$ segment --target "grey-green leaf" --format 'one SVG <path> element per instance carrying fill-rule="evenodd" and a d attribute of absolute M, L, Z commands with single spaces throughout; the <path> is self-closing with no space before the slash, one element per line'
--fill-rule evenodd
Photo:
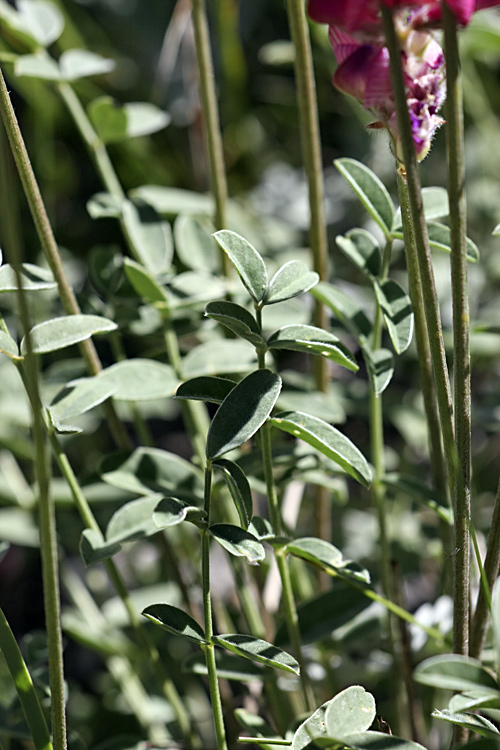
<path fill-rule="evenodd" d="M 292 743 L 292 750 L 304 750 L 309 747 L 313 748 L 314 744 L 311 738 L 319 736 L 325 732 L 325 717 L 329 702 L 329 700 L 320 707 L 297 728 L 294 735 Z"/>
<path fill-rule="evenodd" d="M 174 394 L 178 385 L 178 380 L 172 367 L 166 364 L 147 359 L 136 358 L 129 360 L 124 360 L 104 369 L 98 376 L 102 380 L 114 385 L 113 397 L 118 400 L 131 401 L 141 401 L 169 397 Z"/>
<path fill-rule="evenodd" d="M 378 397 L 388 386 L 392 378 L 394 371 L 394 359 L 393 355 L 389 350 L 382 348 L 375 350 L 371 350 L 365 343 L 362 348 L 371 387 Z"/>
<path fill-rule="evenodd" d="M 320 568 L 326 572 L 330 572 L 340 577 L 347 579 L 354 579 L 364 583 L 369 583 L 370 579 L 368 571 L 349 561 L 343 559 L 342 553 L 333 545 L 325 540 L 312 537 L 307 537 L 289 542 L 286 546 L 286 550 L 291 554 L 301 558 Z"/>
<path fill-rule="evenodd" d="M 393 224 L 395 212 L 393 203 L 385 187 L 379 179 L 368 167 L 353 159 L 344 158 L 333 161 L 335 165 L 341 174 L 351 186 L 365 208 L 382 230 L 385 236 L 389 238 Z"/>
<path fill-rule="evenodd" d="M 281 389 L 281 377 L 267 369 L 261 369 L 250 374 L 239 383 L 235 387 L 224 400 L 213 418 L 207 437 L 206 452 L 207 458 L 212 460 L 238 447 L 253 436 L 270 415 Z"/>
<path fill-rule="evenodd" d="M 223 458 L 220 458 L 213 462 L 213 466 L 221 470 L 239 515 L 242 527 L 247 530 L 252 519 L 253 511 L 253 501 L 249 482 L 244 472 L 238 464 Z"/>
<path fill-rule="evenodd" d="M 322 356 L 354 372 L 359 369 L 352 354 L 336 335 L 324 330 L 310 325 L 288 325 L 271 334 L 267 342 L 269 349 L 282 349 L 305 352 Z"/>
<path fill-rule="evenodd" d="M 451 236 L 449 227 L 437 222 L 430 222 L 427 224 L 430 248 L 440 250 L 451 254 Z M 480 258 L 479 248 L 470 238 L 466 238 L 466 257 L 469 262 L 477 262 Z M 393 238 L 404 240 L 403 232 L 397 231 L 393 233 Z"/>
<path fill-rule="evenodd" d="M 21 272 L 22 286 L 25 291 L 31 291 L 53 289 L 57 287 L 55 280 L 51 271 L 47 269 L 28 263 L 24 263 L 21 267 Z M 16 273 L 10 264 L 5 264 L 0 267 L 0 293 L 7 292 L 17 291 L 19 287 Z"/>
<path fill-rule="evenodd" d="M 109 543 L 103 540 L 101 533 L 93 529 L 85 529 L 82 533 L 80 540 L 80 552 L 85 565 L 95 564 L 109 558 L 121 550 L 121 544 L 114 542 Z"/>
<path fill-rule="evenodd" d="M 362 337 L 368 338 L 371 334 L 372 328 L 372 324 L 359 304 L 353 298 L 327 282 L 320 282 L 312 291 L 313 296 L 322 302 L 333 311 L 337 318 L 344 324 L 348 331 L 358 339 Z"/>
<path fill-rule="evenodd" d="M 423 684 L 455 691 L 466 691 L 471 690 L 498 693 L 499 687 L 497 680 L 485 669 L 479 660 L 459 655 L 448 654 L 431 657 L 418 665 L 414 673 L 414 679 Z"/>
<path fill-rule="evenodd" d="M 123 219 L 129 238 L 133 245 L 138 258 L 153 276 L 157 277 L 169 269 L 173 254 L 173 243 L 170 225 L 162 219 L 153 207 L 145 202 L 137 200 L 133 202 L 126 199 L 122 205 Z"/>
<path fill-rule="evenodd" d="M 34 326 L 30 333 L 31 341 L 34 353 L 40 354 L 55 351 L 73 345 L 89 338 L 94 334 L 108 332 L 116 330 L 117 326 L 115 322 L 109 319 L 95 315 L 78 314 L 54 318 Z M 26 354 L 26 342 L 24 337 L 21 344 L 21 352 Z"/>
<path fill-rule="evenodd" d="M 114 513 L 109 522 L 106 531 L 106 541 L 109 543 L 120 543 L 132 541 L 145 538 L 153 535 L 159 531 L 158 527 L 153 519 L 153 514 L 158 504 L 162 498 L 162 494 L 153 494 L 129 502 L 122 506 Z"/>
<path fill-rule="evenodd" d="M 180 214 L 174 222 L 174 235 L 176 252 L 183 264 L 190 269 L 213 273 L 217 273 L 220 268 L 220 251 L 211 233 L 208 232 L 196 218 L 187 214 Z"/>
<path fill-rule="evenodd" d="M 131 259 L 125 257 L 124 262 L 124 268 L 126 275 L 134 290 L 143 301 L 165 305 L 168 301 L 168 296 L 165 288 L 156 281 L 153 274 L 142 265 Z"/>
<path fill-rule="evenodd" d="M 198 400 L 210 403 L 220 404 L 237 384 L 233 380 L 212 376 L 200 376 L 186 381 L 179 386 L 174 397 L 180 399 Z"/>
<path fill-rule="evenodd" d="M 325 714 L 326 733 L 332 737 L 341 738 L 348 734 L 363 732 L 369 729 L 376 715 L 376 705 L 372 694 L 366 691 L 363 687 L 355 685 L 347 688 L 337 695 L 330 701 Z"/>
<path fill-rule="evenodd" d="M 250 563 L 255 564 L 261 562 L 265 557 L 265 551 L 261 543 L 249 532 L 237 526 L 229 524 L 213 524 L 209 530 L 211 535 L 231 554 L 238 557 L 245 557 Z"/>
<path fill-rule="evenodd" d="M 85 413 L 107 399 L 113 394 L 115 387 L 113 383 L 109 380 L 104 380 L 99 377 L 88 377 L 68 383 L 65 390 L 60 398 L 51 405 L 50 410 L 52 416 L 57 423 Z"/>
<path fill-rule="evenodd" d="M 397 354 L 401 354 L 407 349 L 411 342 L 413 331 L 413 326 L 414 318 L 409 297 L 401 286 L 395 281 L 391 279 L 386 279 L 382 282 L 374 286 L 376 295 L 383 312 L 384 319 L 387 326 L 392 343 Z"/>
<path fill-rule="evenodd" d="M 248 341 L 254 346 L 260 348 L 265 347 L 266 343 L 261 334 L 255 318 L 250 312 L 240 305 L 229 301 L 222 300 L 211 302 L 206 306 L 205 314 L 209 317 L 219 322 L 238 336 Z"/>
<path fill-rule="evenodd" d="M 348 734 L 343 737 L 341 744 L 352 750 L 426 750 L 423 746 L 418 743 L 398 737 L 394 735 L 373 731 L 367 731 L 365 732 Z"/>
<path fill-rule="evenodd" d="M 346 236 L 340 236 L 336 237 L 336 242 L 338 246 L 347 257 L 365 274 L 370 278 L 377 277 L 380 273 L 382 259 L 380 251 L 379 244 L 374 236 L 369 232 L 363 229 L 358 228 L 348 232 Z"/>
<path fill-rule="evenodd" d="M 201 627 L 191 616 L 178 608 L 167 604 L 154 604 L 145 608 L 142 613 L 144 616 L 156 625 L 170 633 L 180 636 L 199 645 L 208 643 Z"/>
<path fill-rule="evenodd" d="M 204 510 L 173 497 L 168 497 L 162 499 L 157 505 L 153 514 L 153 519 L 158 529 L 164 529 L 178 524 L 186 520 L 191 522 L 196 525 L 200 525 L 206 515 Z"/>
<path fill-rule="evenodd" d="M 493 723 L 482 716 L 478 715 L 459 712 L 460 713 L 454 713 L 446 709 L 442 710 L 433 710 L 432 716 L 465 728 L 478 734 L 485 737 L 490 737 L 497 740 L 500 740 L 500 735 L 499 731 Z"/>
<path fill-rule="evenodd" d="M 255 367 L 257 363 L 257 358 L 255 350 L 248 342 L 240 340 L 217 340 L 203 343 L 193 348 L 184 358 L 182 362 L 182 374 L 185 379 L 201 376 L 247 372 Z"/>
<path fill-rule="evenodd" d="M 112 71 L 115 66 L 114 61 L 103 57 L 93 52 L 83 49 L 71 49 L 62 53 L 59 59 L 59 66 L 62 80 L 73 81 L 82 78 L 97 75 L 102 75 Z"/>
<path fill-rule="evenodd" d="M 232 652 L 251 660 L 256 661 L 270 667 L 274 667 L 290 673 L 298 675 L 300 671 L 299 663 L 291 655 L 268 642 L 263 640 L 249 635 L 233 634 L 224 634 L 216 636 L 212 639 L 215 644 Z"/>
<path fill-rule="evenodd" d="M 222 230 L 215 233 L 214 236 L 220 246 L 228 255 L 231 261 L 237 270 L 241 278 L 243 283 L 254 300 L 258 304 L 263 303 L 268 285 L 268 278 L 266 268 L 263 260 L 261 256 L 249 242 L 239 235 L 234 232 L 227 230 Z"/>
<path fill-rule="evenodd" d="M 11 336 L 0 329 L 0 352 L 6 355 L 15 360 L 19 359 L 20 357 L 18 346 L 16 342 L 10 337 Z"/>
<path fill-rule="evenodd" d="M 448 194 L 446 189 L 441 187 L 432 186 L 422 188 L 422 198 L 425 218 L 428 222 L 436 219 L 447 217 L 449 213 L 449 207 Z M 401 217 L 401 211 L 399 207 L 394 218 L 393 230 L 397 230 L 401 228 L 402 224 Z"/>
<path fill-rule="evenodd" d="M 295 260 L 291 260 L 283 265 L 275 274 L 270 281 L 265 297 L 264 304 L 268 305 L 277 303 L 300 295 L 308 291 L 319 282 L 319 275 L 315 272 L 311 271 L 303 261 Z"/>
<path fill-rule="evenodd" d="M 275 426 L 303 440 L 337 463 L 349 474 L 365 486 L 369 486 L 372 480 L 372 471 L 367 461 L 357 447 L 337 429 L 318 418 L 299 412 L 285 412 L 279 414 L 271 420 Z"/>
<path fill-rule="evenodd" d="M 93 100 L 88 107 L 89 116 L 101 140 L 105 143 L 119 142 L 128 138 L 151 134 L 166 127 L 169 123 L 171 118 L 166 112 L 149 103 L 130 103 L 123 105 L 117 103 L 110 97 L 104 96 Z"/>

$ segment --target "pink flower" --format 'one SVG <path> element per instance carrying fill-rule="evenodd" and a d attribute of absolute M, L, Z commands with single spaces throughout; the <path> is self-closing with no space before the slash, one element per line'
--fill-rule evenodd
<path fill-rule="evenodd" d="M 338 26 L 345 31 L 352 32 L 358 31 L 369 32 L 380 30 L 379 5 L 378 0 L 309 0 L 308 11 L 311 18 L 317 22 Z M 426 25 L 436 25 L 441 21 L 441 0 L 382 0 L 386 6 L 394 9 L 415 8 L 412 14 L 412 27 L 416 28 Z M 454 14 L 459 24 L 467 25 L 475 11 L 490 7 L 499 5 L 498 0 L 445 0 L 448 6 Z"/>

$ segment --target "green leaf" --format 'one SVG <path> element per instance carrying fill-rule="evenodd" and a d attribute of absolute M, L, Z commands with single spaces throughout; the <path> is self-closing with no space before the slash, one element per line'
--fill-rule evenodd
<path fill-rule="evenodd" d="M 175 248 L 181 262 L 188 268 L 213 273 L 218 273 L 220 269 L 220 251 L 211 232 L 207 231 L 196 218 L 187 214 L 180 214 L 175 221 L 174 228 Z"/>
<path fill-rule="evenodd" d="M 359 450 L 351 441 L 335 428 L 318 418 L 299 412 L 285 412 L 279 414 L 271 420 L 273 425 L 284 431 L 294 435 L 315 448 L 338 464 L 349 474 L 365 486 L 369 486 L 372 480 L 372 471 L 368 463 Z"/>
<path fill-rule="evenodd" d="M 351 561 L 344 560 L 341 552 L 333 545 L 327 541 L 311 537 L 304 538 L 295 540 L 286 544 L 286 551 L 294 556 L 299 557 L 317 566 L 326 572 L 333 572 L 334 574 L 347 579 L 356 579 L 365 583 L 369 583 L 370 579 L 367 571 L 363 569 L 353 569 Z"/>
<path fill-rule="evenodd" d="M 199 271 L 188 271 L 176 275 L 172 280 L 169 287 L 169 291 L 172 296 L 172 309 L 177 310 L 186 309 L 194 307 L 198 309 L 201 303 L 205 303 L 220 297 L 226 293 L 226 288 L 222 279 L 212 275 Z"/>
<path fill-rule="evenodd" d="M 64 28 L 64 17 L 56 6 L 48 0 L 17 0 L 17 11 L 4 2 L 0 7 L 0 17 L 13 37 L 30 46 L 36 47 L 41 46 L 46 48 L 59 38 Z"/>
<path fill-rule="evenodd" d="M 112 194 L 104 192 L 100 192 L 93 195 L 86 204 L 87 211 L 92 219 L 107 218 L 120 218 L 122 214 L 122 201 L 120 201 Z"/>
<path fill-rule="evenodd" d="M 88 107 L 88 113 L 100 139 L 105 143 L 113 143 L 136 137 L 154 133 L 166 127 L 170 121 L 170 116 L 165 112 L 154 105 L 147 103 L 129 103 L 122 106 L 110 97 L 104 96 L 93 100 Z"/>
<path fill-rule="evenodd" d="M 276 536 L 274 531 L 269 520 L 258 516 L 253 516 L 252 520 L 248 528 L 248 529 L 257 539 L 261 541 L 266 540 L 270 540 Z"/>
<path fill-rule="evenodd" d="M 326 282 L 320 282 L 312 291 L 313 296 L 332 310 L 337 317 L 344 325 L 348 331 L 358 339 L 362 337 L 368 338 L 371 334 L 372 329 L 372 325 L 362 308 L 354 299 L 332 285 Z"/>
<path fill-rule="evenodd" d="M 55 289 L 57 286 L 51 271 L 47 269 L 28 263 L 24 263 L 21 267 L 22 288 L 26 291 L 33 291 L 40 290 Z M 14 270 L 10 264 L 5 264 L 0 267 L 0 293 L 18 291 L 18 285 L 17 276 Z"/>
<path fill-rule="evenodd" d="M 6 355 L 15 360 L 20 359 L 19 349 L 17 343 L 10 337 L 11 336 L 0 329 L 0 352 Z"/>
<path fill-rule="evenodd" d="M 72 345 L 87 339 L 97 333 L 109 332 L 117 329 L 117 325 L 112 320 L 95 315 L 78 314 L 54 318 L 34 326 L 29 333 L 34 353 L 39 354 L 55 351 Z M 24 337 L 21 343 L 21 353 L 26 354 L 26 342 Z"/>
<path fill-rule="evenodd" d="M 342 738 L 342 744 L 347 748 L 351 748 L 351 750 L 426 750 L 423 746 L 418 743 L 392 735 L 374 731 L 367 731 L 360 733 L 354 733 L 346 735 Z"/>
<path fill-rule="evenodd" d="M 341 174 L 351 186 L 365 208 L 382 230 L 385 236 L 389 238 L 393 224 L 395 212 L 393 203 L 385 187 L 376 175 L 362 163 L 350 158 L 344 158 L 333 161 L 335 165 Z"/>
<path fill-rule="evenodd" d="M 157 277 L 169 269 L 173 254 L 173 243 L 170 225 L 162 219 L 152 206 L 143 201 L 134 202 L 125 200 L 122 205 L 123 220 L 130 240 L 134 247 L 137 257 L 145 267 L 153 276 Z"/>
<path fill-rule="evenodd" d="M 445 188 L 433 186 L 422 188 L 421 194 L 422 194 L 424 213 L 426 221 L 430 221 L 449 216 L 449 209 L 448 194 Z M 402 224 L 400 207 L 398 209 L 394 218 L 393 231 L 401 228 Z"/>
<path fill-rule="evenodd" d="M 62 393 L 58 395 L 57 400 L 51 405 L 50 410 L 52 417 L 56 423 L 64 422 L 72 417 L 83 414 L 108 399 L 113 393 L 116 386 L 110 381 L 95 376 L 70 382 Z"/>
<path fill-rule="evenodd" d="M 172 396 L 175 392 L 179 382 L 171 366 L 148 359 L 136 358 L 119 362 L 101 371 L 97 377 L 109 383 L 114 385 L 113 398 L 117 400 L 130 401 L 141 401 L 158 399 Z"/>
<path fill-rule="evenodd" d="M 244 472 L 239 465 L 226 459 L 221 458 L 213 462 L 213 466 L 221 470 L 239 515 L 242 527 L 247 530 L 252 519 L 253 511 L 253 501 L 249 482 Z"/>
<path fill-rule="evenodd" d="M 378 277 L 380 273 L 382 260 L 379 245 L 375 237 L 369 232 L 363 229 L 353 229 L 344 236 L 337 236 L 336 241 L 337 245 L 348 258 L 366 275 L 370 278 Z"/>
<path fill-rule="evenodd" d="M 106 483 L 133 493 L 144 494 L 150 494 L 154 492 L 160 492 L 166 495 L 172 495 L 191 502 L 193 498 L 203 500 L 204 490 L 203 473 L 188 461 L 175 454 L 156 448 L 141 447 L 129 454 L 120 454 L 108 456 L 101 465 L 101 477 Z"/>
<path fill-rule="evenodd" d="M 153 519 L 158 529 L 164 529 L 178 524 L 186 520 L 193 523 L 198 526 L 206 516 L 206 512 L 202 509 L 184 502 L 184 501 L 172 497 L 168 497 L 162 499 L 157 505 L 153 515 Z"/>
<path fill-rule="evenodd" d="M 160 530 L 153 519 L 153 514 L 158 504 L 162 498 L 162 494 L 153 494 L 129 502 L 124 505 L 114 513 L 109 522 L 106 531 L 106 541 L 109 543 L 123 543 L 145 538 L 154 535 Z"/>
<path fill-rule="evenodd" d="M 46 56 L 44 50 L 33 54 L 21 55 L 15 60 L 14 70 L 17 77 L 25 77 L 51 81 L 61 81 L 61 71 L 56 61 L 51 58 Z"/>
<path fill-rule="evenodd" d="M 269 349 L 283 349 L 304 352 L 322 356 L 350 370 L 355 372 L 359 369 L 351 353 L 338 337 L 327 331 L 310 325 L 288 325 L 271 334 L 267 342 Z"/>
<path fill-rule="evenodd" d="M 384 318 L 392 343 L 397 354 L 401 354 L 407 349 L 411 342 L 413 331 L 414 316 L 411 307 L 411 302 L 409 297 L 401 286 L 395 281 L 391 279 L 387 279 L 379 284 L 375 284 L 374 289 L 379 303 L 382 309 Z"/>
<path fill-rule="evenodd" d="M 453 515 L 446 499 L 442 497 L 431 487 L 418 477 L 396 473 L 384 474 L 382 481 L 389 490 L 393 489 L 398 493 L 412 498 L 425 505 L 434 511 L 445 521 L 450 525 L 453 521 Z"/>
<path fill-rule="evenodd" d="M 261 256 L 249 242 L 234 232 L 227 230 L 222 230 L 214 234 L 215 239 L 221 247 L 228 255 L 239 274 L 243 283 L 254 300 L 259 306 L 264 303 L 268 285 L 268 278 L 266 268 L 263 260 Z"/>
<path fill-rule="evenodd" d="M 115 63 L 112 59 L 107 59 L 96 53 L 83 49 L 71 49 L 62 53 L 59 59 L 59 66 L 62 80 L 71 81 L 86 77 L 97 75 L 102 75 L 111 72 L 115 67 Z"/>
<path fill-rule="evenodd" d="M 156 625 L 170 633 L 180 636 L 199 645 L 208 643 L 205 637 L 204 632 L 199 624 L 189 615 L 176 607 L 166 604 L 153 604 L 144 609 L 142 613 L 144 616 Z"/>
<path fill-rule="evenodd" d="M 236 385 L 224 400 L 213 418 L 207 437 L 206 454 L 209 460 L 215 459 L 241 445 L 253 436 L 270 415 L 281 389 L 281 378 L 276 374 L 266 369 L 261 369 L 253 372 Z"/>
<path fill-rule="evenodd" d="M 257 360 L 255 349 L 246 342 L 238 340 L 220 340 L 206 342 L 195 347 L 185 356 L 182 362 L 182 376 L 186 379 L 207 375 L 225 374 L 247 372 L 256 366 Z"/>
<path fill-rule="evenodd" d="M 258 662 L 270 667 L 274 667 L 290 673 L 298 675 L 301 671 L 298 662 L 291 655 L 268 642 L 249 635 L 231 634 L 222 634 L 224 635 L 214 636 L 212 640 L 217 645 L 250 660 Z"/>
<path fill-rule="evenodd" d="M 227 301 L 216 301 L 209 303 L 206 307 L 205 314 L 209 317 L 221 323 L 238 336 L 248 341 L 257 348 L 262 348 L 267 345 L 261 334 L 254 316 L 247 310 L 243 307 L 235 303 Z"/>
<path fill-rule="evenodd" d="M 154 303 L 160 303 L 164 305 L 168 300 L 168 296 L 166 290 L 155 280 L 154 275 L 149 272 L 144 266 L 128 258 L 124 258 L 124 268 L 126 275 L 134 290 L 144 301 Z"/>
<path fill-rule="evenodd" d="M 484 737 L 491 737 L 498 740 L 500 739 L 500 733 L 493 723 L 487 719 L 479 715 L 463 713 L 454 713 L 446 709 L 442 710 L 433 710 L 432 716 L 465 728 L 478 734 Z"/>
<path fill-rule="evenodd" d="M 337 738 L 341 738 L 349 734 L 363 732 L 369 729 L 376 715 L 376 707 L 374 697 L 362 687 L 355 685 L 347 688 L 333 698 L 329 703 L 325 713 L 326 734 Z"/>
<path fill-rule="evenodd" d="M 247 659 L 230 653 L 223 652 L 216 650 L 215 656 L 218 679 L 225 679 L 238 682 L 262 682 L 266 675 L 263 668 L 258 664 Z M 205 656 L 201 653 L 192 653 L 182 662 L 182 672 L 207 677 L 208 673 Z"/>
<path fill-rule="evenodd" d="M 93 529 L 87 529 L 82 532 L 80 540 L 80 553 L 85 565 L 91 565 L 109 558 L 121 550 L 121 544 L 114 542 L 109 543 L 104 541 L 101 533 Z"/>
<path fill-rule="evenodd" d="M 317 737 L 325 733 L 325 717 L 329 702 L 329 700 L 320 707 L 297 728 L 294 735 L 292 743 L 292 750 L 305 750 L 305 748 L 311 748 L 315 747 L 311 737 Z"/>
<path fill-rule="evenodd" d="M 265 297 L 264 302 L 265 305 L 274 304 L 298 296 L 308 291 L 319 282 L 319 275 L 315 272 L 311 271 L 304 262 L 297 260 L 291 260 L 283 265 L 275 274 L 270 281 Z"/>
<path fill-rule="evenodd" d="M 238 557 L 245 557 L 252 565 L 261 562 L 265 557 L 265 550 L 258 540 L 249 532 L 237 526 L 229 524 L 213 524 L 209 529 L 211 535 L 231 554 Z"/>
<path fill-rule="evenodd" d="M 451 240 L 450 229 L 448 226 L 435 222 L 429 222 L 427 226 L 430 246 L 432 248 L 451 253 Z M 468 262 L 477 262 L 480 258 L 479 248 L 470 238 L 466 238 L 466 254 Z M 402 232 L 394 232 L 392 237 L 403 240 L 404 238 Z"/>
<path fill-rule="evenodd" d="M 372 390 L 378 397 L 387 388 L 392 378 L 394 371 L 394 358 L 392 354 L 389 350 L 382 348 L 376 350 L 372 350 L 364 343 L 362 349 Z"/>
<path fill-rule="evenodd" d="M 178 188 L 173 188 L 156 185 L 144 185 L 129 192 L 132 198 L 140 198 L 144 200 L 155 208 L 159 214 L 169 217 L 173 217 L 182 213 L 198 215 L 207 215 L 212 216 L 215 209 L 213 197 L 190 191 Z M 206 267 L 207 266 L 203 266 L 203 271 Z"/>
<path fill-rule="evenodd" d="M 452 654 L 433 656 L 418 665 L 414 673 L 414 679 L 419 683 L 453 691 L 467 691 L 471 690 L 498 693 L 500 688 L 494 677 L 484 668 L 479 660 L 468 657 Z"/>
<path fill-rule="evenodd" d="M 175 398 L 180 399 L 200 400 L 210 403 L 221 404 L 222 402 L 235 386 L 235 382 L 229 379 L 211 376 L 200 376 L 189 380 L 181 384 L 176 391 Z"/>

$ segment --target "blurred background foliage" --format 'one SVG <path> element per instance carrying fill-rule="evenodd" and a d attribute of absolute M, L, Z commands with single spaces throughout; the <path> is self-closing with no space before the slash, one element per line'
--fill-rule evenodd
<path fill-rule="evenodd" d="M 244 224 L 270 258 L 304 257 L 308 223 L 307 190 L 302 168 L 293 64 L 285 7 L 283 0 L 215 0 L 210 4 L 210 21 L 230 196 L 244 211 Z M 151 183 L 205 193 L 209 188 L 209 173 L 204 142 L 189 0 L 53 0 L 65 16 L 65 31 L 50 49 L 55 57 L 73 47 L 86 48 L 116 61 L 113 73 L 76 82 L 75 89 L 84 105 L 105 93 L 120 102 L 150 101 L 172 117 L 168 127 L 153 135 L 110 145 L 109 154 L 126 191 Z M 481 262 L 470 267 L 473 375 L 473 513 L 481 544 L 488 526 L 497 478 L 500 447 L 500 285 L 499 238 L 491 235 L 500 217 L 500 14 L 493 11 L 478 14 L 462 37 L 466 124 L 469 234 L 481 250 Z M 14 77 L 8 60 L 4 65 L 15 108 L 69 274 L 85 312 L 117 311 L 107 298 L 113 273 L 112 255 L 125 251 L 117 222 L 111 219 L 92 220 L 85 206 L 90 197 L 102 189 L 92 163 L 61 100 L 45 81 Z M 0 537 L 12 545 L 0 568 L 1 599 L 10 623 L 37 665 L 44 662 L 34 632 L 43 625 L 36 532 L 30 483 L 32 448 L 28 431 L 28 413 L 10 364 L 0 360 L 0 501 L 3 513 Z M 325 27 L 311 25 L 325 174 L 331 279 L 368 307 L 372 304 L 360 274 L 336 248 L 335 237 L 358 225 L 374 230 L 371 222 L 332 163 L 335 158 L 350 156 L 370 166 L 396 197 L 394 161 L 384 136 L 366 131 L 367 116 L 357 104 L 331 87 L 334 62 Z M 119 724 L 121 734 L 137 734 L 137 725 L 102 665 L 102 657 L 77 644 L 83 637 L 73 619 L 86 595 L 79 582 L 83 576 L 94 599 L 112 609 L 108 582 L 99 567 L 84 570 L 77 551 L 81 527 L 63 483 L 56 479 L 54 487 L 65 550 L 63 602 L 74 611 L 66 642 L 67 676 L 71 686 L 70 724 L 78 729 L 82 746 L 93 747 L 110 739 Z M 449 610 L 441 558 L 442 549 L 435 515 L 417 508 L 410 498 L 390 500 L 390 532 L 405 588 L 406 606 L 412 611 L 425 604 L 422 618 L 446 626 Z M 384 396 L 387 468 L 428 476 L 429 467 L 414 345 L 396 364 L 395 377 Z M 337 632 L 328 656 L 331 671 L 323 689 L 326 694 L 358 681 L 375 693 L 383 714 L 392 717 L 387 654 L 380 637 L 384 616 L 377 608 L 371 616 Z M 367 566 L 377 580 L 378 530 L 365 493 L 355 488 L 348 497 L 341 479 L 334 500 L 332 539 L 347 556 Z M 114 509 L 132 494 L 110 487 L 104 492 L 96 477 L 102 455 L 109 451 L 109 438 L 92 412 L 83 435 L 67 439 L 67 451 L 104 527 Z M 339 422 L 348 417 L 345 432 L 368 454 L 366 372 L 353 377 L 342 375 L 335 385 Z M 169 577 L 156 544 L 147 540 L 120 557 L 120 565 L 132 589 L 150 586 Z M 143 410 L 158 446 L 189 456 L 177 406 L 165 400 Z M 11 169 L 11 188 L 26 260 L 40 261 L 39 247 L 15 171 Z M 135 330 L 123 335 L 128 356 L 149 356 L 160 344 L 149 320 L 135 319 Z M 423 185 L 445 185 L 445 125 L 421 168 Z M 45 360 L 45 388 L 54 394 L 70 375 L 82 374 L 79 364 L 57 353 Z M 436 253 L 435 266 L 445 328 L 450 329 L 451 311 L 448 258 Z M 42 293 L 33 300 L 33 315 L 41 321 L 57 311 L 59 303 L 53 295 Z M 158 638 L 168 664 L 186 647 L 169 638 Z M 189 349 L 200 317 L 189 318 L 178 323 Z M 183 675 L 191 702 L 207 706 L 196 681 Z M 282 366 L 300 371 L 303 384 L 310 374 L 308 362 L 292 356 Z M 406 287 L 403 254 L 396 246 L 392 274 Z M 303 504 L 300 525 L 307 531 L 311 526 L 311 509 Z M 0 300 L 7 317 L 16 309 L 10 294 Z M 11 703 L 10 688 L 0 689 L 2 711 Z M 3 37 L 1 52 L 25 52 Z M 232 612 L 234 591 L 231 584 L 222 594 Z M 99 352 L 109 365 L 115 355 L 102 343 Z M 425 649 L 425 642 L 415 634 L 415 650 Z M 327 678 L 318 664 L 317 682 Z M 188 561 L 179 562 L 190 579 Z M 237 689 L 231 699 L 238 705 Z"/>

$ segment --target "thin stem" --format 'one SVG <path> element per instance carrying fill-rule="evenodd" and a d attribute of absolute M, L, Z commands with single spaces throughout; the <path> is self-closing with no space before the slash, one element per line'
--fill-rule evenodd
<path fill-rule="evenodd" d="M 382 3 L 381 8 L 385 37 L 390 56 L 390 67 L 400 135 L 407 180 L 409 202 L 422 286 L 425 316 L 429 340 L 440 423 L 450 483 L 454 484 L 455 452 L 454 447 L 454 430 L 452 416 L 453 410 L 438 301 L 434 278 L 427 228 L 424 214 L 421 189 L 416 156 L 407 106 L 399 46 L 390 9 Z"/>
<path fill-rule="evenodd" d="M 454 356 L 453 360 L 455 445 L 457 456 L 457 473 L 453 499 L 455 518 L 454 546 L 457 552 L 454 558 L 454 652 L 467 655 L 469 646 L 470 514 L 471 448 L 469 316 L 466 245 L 466 217 L 463 112 L 457 29 L 456 18 L 444 2 L 443 11 L 447 87 L 447 106 L 448 193 L 449 197 L 451 244 L 451 266 Z"/>
<path fill-rule="evenodd" d="M 207 462 L 205 473 L 204 508 L 206 515 L 206 526 L 201 533 L 202 575 L 202 589 L 206 645 L 203 646 L 208 673 L 209 685 L 217 743 L 217 750 L 227 750 L 223 713 L 216 666 L 213 640 L 213 624 L 210 585 L 210 536 L 209 532 L 210 520 L 212 473 L 211 463 Z"/>
<path fill-rule="evenodd" d="M 319 275 L 322 281 L 328 280 L 328 249 L 324 208 L 324 186 L 317 100 L 310 41 L 307 21 L 304 10 L 303 0 L 287 0 L 288 16 L 291 36 L 295 51 L 295 76 L 297 84 L 297 96 L 302 152 L 309 191 L 310 221 L 310 240 L 314 269 Z M 328 382 L 327 360 L 319 356 L 317 360 L 316 378 L 318 390 L 326 391 Z M 326 328 L 327 322 L 326 309 L 320 301 L 315 302 L 315 323 L 318 327 Z"/>
<path fill-rule="evenodd" d="M 210 44 L 210 37 L 206 11 L 205 0 L 191 0 L 192 8 L 192 15 L 199 75 L 200 92 L 203 111 L 210 167 L 211 184 L 215 199 L 215 224 L 217 229 L 224 229 L 227 225 L 227 185 L 224 162 L 223 147 L 215 86 L 215 81 Z M 230 268 L 229 260 L 224 252 L 221 253 L 224 274 L 228 275 Z"/>
<path fill-rule="evenodd" d="M 484 565 L 484 571 L 490 592 L 498 574 L 500 563 L 500 480 L 497 487 L 493 514 L 487 544 L 487 550 Z M 478 594 L 477 602 L 472 622 L 470 638 L 470 655 L 477 658 L 480 657 L 485 637 L 488 620 L 488 593 L 482 584 Z"/>
<path fill-rule="evenodd" d="M 53 750 L 49 732 L 42 709 L 29 672 L 18 645 L 2 610 L 0 608 L 0 651 L 4 658 L 15 685 L 18 696 L 32 737 L 35 750 Z"/>
<path fill-rule="evenodd" d="M 67 279 L 53 232 L 20 129 L 12 105 L 2 72 L 0 70 L 0 109 L 18 171 L 41 245 L 48 263 L 56 281 L 62 304 L 67 314 L 79 314 L 81 311 L 73 291 Z M 125 449 L 130 448 L 130 441 L 121 423 L 118 419 L 111 402 L 107 402 L 104 406 L 107 420 L 114 439 L 118 446 Z M 101 371 L 102 367 L 97 352 L 90 337 L 78 345 L 89 372 L 94 375 Z"/>

